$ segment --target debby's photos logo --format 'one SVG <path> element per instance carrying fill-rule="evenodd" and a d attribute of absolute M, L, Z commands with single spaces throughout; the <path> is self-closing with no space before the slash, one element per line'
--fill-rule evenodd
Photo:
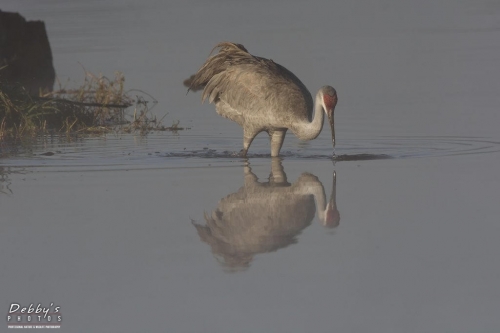
<path fill-rule="evenodd" d="M 61 328 L 62 319 L 61 306 L 55 306 L 53 302 L 47 307 L 42 305 L 41 303 L 36 304 L 32 303 L 27 306 L 23 306 L 18 303 L 11 303 L 6 317 L 8 328 L 23 328 L 34 329 L 41 328 L 45 329 L 50 328 Z"/>

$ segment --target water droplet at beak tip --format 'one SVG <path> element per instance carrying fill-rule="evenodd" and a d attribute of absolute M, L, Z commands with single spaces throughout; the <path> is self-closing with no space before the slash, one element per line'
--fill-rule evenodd
<path fill-rule="evenodd" d="M 331 158 L 333 163 L 335 164 L 337 157 L 336 152 L 335 154 L 335 150 L 334 150 Z"/>

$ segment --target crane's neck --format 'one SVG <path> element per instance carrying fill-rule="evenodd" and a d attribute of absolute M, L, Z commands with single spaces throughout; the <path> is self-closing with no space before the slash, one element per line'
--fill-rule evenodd
<path fill-rule="evenodd" d="M 317 94 L 314 105 L 314 113 L 313 118 L 311 122 L 307 121 L 299 122 L 293 125 L 293 130 L 294 134 L 301 140 L 312 140 L 316 138 L 320 133 L 322 129 L 324 121 L 324 116 L 325 112 L 323 107 L 321 94 Z"/>
<path fill-rule="evenodd" d="M 333 189 L 330 201 L 327 202 L 327 200 L 324 187 L 317 177 L 311 174 L 303 173 L 299 178 L 299 179 L 296 183 L 297 185 L 294 184 L 294 193 L 302 195 L 312 195 L 316 203 L 316 207 L 319 220 L 325 225 L 329 224 L 328 223 L 329 216 L 331 216 L 333 211 L 337 211 L 336 204 L 335 187 L 336 189 L 335 173 L 334 176 Z"/>

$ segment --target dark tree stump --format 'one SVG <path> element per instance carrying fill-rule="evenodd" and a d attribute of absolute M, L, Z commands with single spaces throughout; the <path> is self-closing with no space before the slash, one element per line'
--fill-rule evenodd
<path fill-rule="evenodd" d="M 55 78 L 55 70 L 54 70 L 51 50 L 44 23 L 43 21 L 26 21 L 19 13 L 2 12 L 0 9 L 0 83 L 19 84 L 23 86 L 32 95 L 39 95 L 39 90 L 46 91 L 52 91 Z"/>

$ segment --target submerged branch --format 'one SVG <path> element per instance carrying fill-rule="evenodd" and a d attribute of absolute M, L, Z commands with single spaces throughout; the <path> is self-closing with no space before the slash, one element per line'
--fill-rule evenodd
<path fill-rule="evenodd" d="M 111 103 L 111 104 L 92 102 L 85 102 L 73 101 L 65 99 L 57 98 L 41 97 L 37 97 L 33 99 L 44 101 L 47 101 L 61 103 L 76 105 L 80 106 L 93 107 L 119 108 L 127 108 L 133 105 L 132 103 L 116 104 Z"/>

